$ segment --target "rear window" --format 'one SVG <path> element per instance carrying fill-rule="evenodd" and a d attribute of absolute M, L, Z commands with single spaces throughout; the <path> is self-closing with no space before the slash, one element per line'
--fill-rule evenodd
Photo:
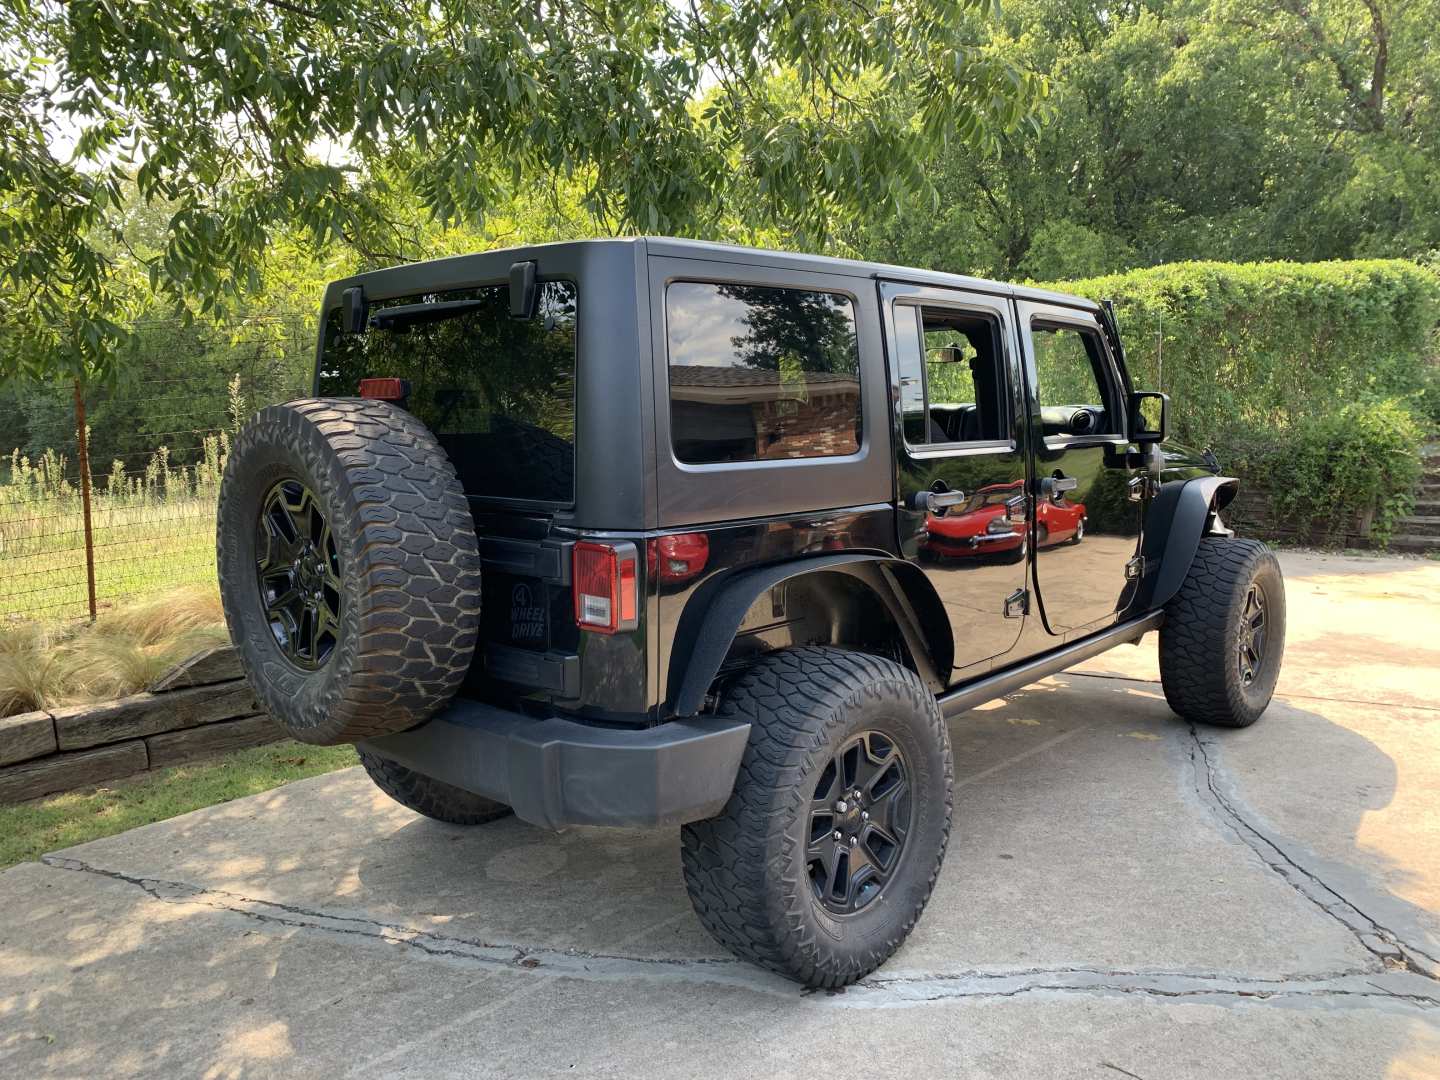
<path fill-rule="evenodd" d="M 667 287 L 666 303 L 672 443 L 678 461 L 699 464 L 839 456 L 858 452 L 862 436 L 858 344 L 852 301 L 843 294 L 748 285 L 678 282 Z"/>
<path fill-rule="evenodd" d="M 575 441 L 576 287 L 567 281 L 541 283 L 537 317 L 529 321 L 510 318 L 508 286 L 501 285 L 412 296 L 371 304 L 371 328 L 363 334 L 342 334 L 337 310 L 327 320 L 319 380 L 320 394 L 327 396 L 356 396 L 361 378 L 396 377 L 410 381 L 409 410 L 428 426 L 452 460 L 468 495 L 562 503 L 573 502 Z M 415 305 L 435 305 L 427 310 L 412 310 Z"/>

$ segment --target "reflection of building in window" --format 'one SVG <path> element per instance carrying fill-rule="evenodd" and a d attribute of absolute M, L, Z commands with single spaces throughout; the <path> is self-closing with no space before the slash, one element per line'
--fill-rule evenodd
<path fill-rule="evenodd" d="M 802 382 L 786 379 L 783 371 L 766 371 L 749 367 L 673 367 L 669 373 L 677 454 L 682 460 L 694 462 L 834 456 L 855 453 L 859 445 L 859 380 L 852 374 L 806 371 Z"/>

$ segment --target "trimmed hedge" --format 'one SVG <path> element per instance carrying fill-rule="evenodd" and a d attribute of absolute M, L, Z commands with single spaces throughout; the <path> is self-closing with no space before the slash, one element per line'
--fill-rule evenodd
<path fill-rule="evenodd" d="M 1382 544 L 1408 508 L 1418 466 L 1416 451 L 1426 432 L 1440 424 L 1440 378 L 1436 328 L 1440 320 L 1440 274 L 1401 259 L 1350 262 L 1233 264 L 1204 262 L 1178 263 L 1111 276 L 1055 284 L 1054 288 L 1097 299 L 1114 298 L 1136 388 L 1165 390 L 1171 397 L 1171 431 L 1178 442 L 1215 449 L 1227 471 L 1240 474 L 1252 488 L 1271 491 L 1277 523 L 1285 532 L 1324 541 L 1340 541 L 1349 522 L 1373 514 L 1372 538 Z"/>
<path fill-rule="evenodd" d="M 1161 389 L 1172 396 L 1171 426 L 1178 441 L 1204 445 L 1240 429 L 1262 430 L 1324 415 L 1359 400 L 1396 398 L 1430 414 L 1438 403 L 1426 402 L 1426 356 L 1434 347 L 1434 331 L 1440 319 L 1440 274 L 1401 259 L 1346 262 L 1233 264 L 1206 262 L 1177 263 L 1123 274 L 1057 284 L 1055 288 L 1097 299 L 1114 298 L 1136 388 Z"/>

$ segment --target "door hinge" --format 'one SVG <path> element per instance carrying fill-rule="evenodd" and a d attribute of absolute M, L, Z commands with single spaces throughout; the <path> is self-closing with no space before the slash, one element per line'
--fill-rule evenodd
<path fill-rule="evenodd" d="M 1029 597 L 1028 590 L 1022 588 L 1017 590 L 1004 600 L 1004 618 L 1019 618 L 1029 613 Z"/>
<path fill-rule="evenodd" d="M 1146 562 L 1144 556 L 1136 556 L 1128 561 L 1125 566 L 1125 576 L 1126 580 L 1134 580 L 1143 577 L 1145 572 Z"/>

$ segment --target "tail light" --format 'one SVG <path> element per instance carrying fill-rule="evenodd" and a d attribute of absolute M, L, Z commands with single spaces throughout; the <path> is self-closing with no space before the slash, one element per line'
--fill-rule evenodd
<path fill-rule="evenodd" d="M 647 548 L 647 564 L 650 574 L 660 583 L 687 581 L 702 572 L 708 560 L 709 549 L 708 536 L 703 533 L 679 533 L 665 535 L 649 541 Z"/>
<path fill-rule="evenodd" d="M 635 545 L 627 542 L 614 544 L 580 541 L 573 546 L 572 579 L 575 621 L 581 629 L 608 634 L 638 626 L 637 555 Z"/>
<path fill-rule="evenodd" d="M 375 378 L 362 378 L 359 383 L 359 394 L 361 398 L 391 401 L 403 403 L 409 394 L 409 385 L 407 380 L 389 377 L 377 377 Z"/>

